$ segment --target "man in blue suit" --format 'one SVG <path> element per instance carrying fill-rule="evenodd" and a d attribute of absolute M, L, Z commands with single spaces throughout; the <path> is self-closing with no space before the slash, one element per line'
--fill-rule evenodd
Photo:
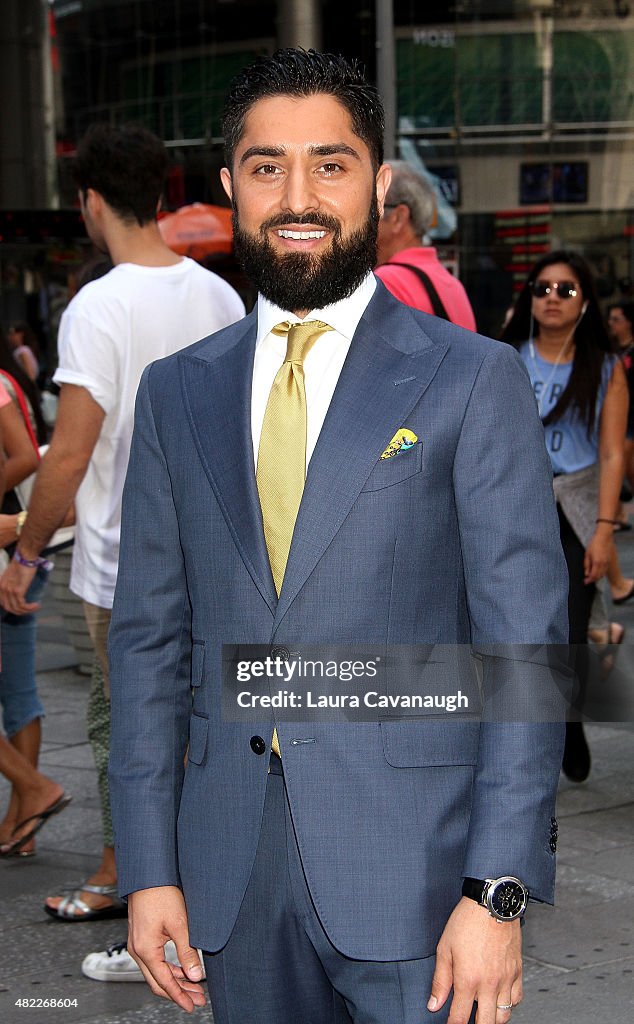
<path fill-rule="evenodd" d="M 142 379 L 124 503 L 121 555 L 110 643 L 113 729 L 110 773 L 121 893 L 129 897 L 130 949 L 155 992 L 190 1010 L 204 1001 L 194 946 L 204 949 L 215 1024 L 419 1024 L 426 1022 L 505 1024 L 522 995 L 520 921 L 527 899 L 552 902 L 556 837 L 554 802 L 562 750 L 562 726 L 537 710 L 532 723 L 384 714 L 373 721 L 286 719 L 261 700 L 278 685 L 273 677 L 242 685 L 257 698 L 251 722 L 223 714 L 223 646 L 261 645 L 280 666 L 319 646 L 396 652 L 424 678 L 422 649 L 479 650 L 485 691 L 510 686 L 519 702 L 532 700 L 541 646 L 566 642 L 566 582 L 543 434 L 525 372 L 513 350 L 397 303 L 374 277 L 376 231 L 391 173 L 382 162 L 383 117 L 378 95 L 343 57 L 286 49 L 243 70 L 232 84 L 224 118 L 227 164 L 221 179 L 233 204 L 236 251 L 261 293 L 249 318 L 148 369 Z M 174 938 L 184 972 L 164 962 L 163 943 Z"/>

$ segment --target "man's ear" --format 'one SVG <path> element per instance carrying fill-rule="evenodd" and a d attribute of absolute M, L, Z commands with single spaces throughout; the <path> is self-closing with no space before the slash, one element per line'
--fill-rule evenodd
<path fill-rule="evenodd" d="M 376 191 L 379 214 L 381 217 L 383 215 L 386 196 L 392 179 L 392 172 L 391 167 L 387 164 L 383 164 L 379 169 L 376 176 Z"/>
<path fill-rule="evenodd" d="M 82 212 L 87 211 L 93 219 L 100 217 L 103 211 L 105 201 L 100 193 L 91 187 L 89 187 L 81 193 L 81 204 Z"/>
<path fill-rule="evenodd" d="M 220 169 L 220 177 L 223 188 L 233 205 L 233 190 L 231 174 L 227 166 Z"/>

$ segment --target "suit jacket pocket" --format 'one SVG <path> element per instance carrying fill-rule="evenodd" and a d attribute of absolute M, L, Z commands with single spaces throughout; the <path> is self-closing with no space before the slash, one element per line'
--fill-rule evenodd
<path fill-rule="evenodd" d="M 382 721 L 380 725 L 385 759 L 392 767 L 427 767 L 451 765 L 475 765 L 478 753 L 479 729 L 479 722 L 449 721 L 445 718 L 441 721 L 428 720 L 389 722 Z"/>
<path fill-rule="evenodd" d="M 200 765 L 204 762 L 207 746 L 208 726 L 209 724 L 208 719 L 195 714 L 190 717 L 189 734 L 188 761 L 194 764 Z"/>
<path fill-rule="evenodd" d="M 372 470 L 363 487 L 361 493 L 378 490 L 401 482 L 422 471 L 423 442 L 418 442 L 410 449 L 402 452 L 388 459 L 379 460 Z"/>

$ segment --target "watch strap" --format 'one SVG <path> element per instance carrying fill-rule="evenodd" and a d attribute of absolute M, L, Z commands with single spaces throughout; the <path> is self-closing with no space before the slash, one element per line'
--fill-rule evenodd
<path fill-rule="evenodd" d="M 486 880 L 476 879 L 469 877 L 465 877 L 463 881 L 462 890 L 462 895 L 471 899 L 484 906 L 486 905 L 484 898 L 485 891 L 490 883 Z"/>

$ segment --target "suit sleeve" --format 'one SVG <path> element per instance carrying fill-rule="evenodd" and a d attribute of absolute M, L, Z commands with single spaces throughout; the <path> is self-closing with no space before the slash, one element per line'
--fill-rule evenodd
<path fill-rule="evenodd" d="M 148 887 L 180 884 L 176 836 L 176 825 L 184 772 L 190 702 L 191 616 L 177 519 L 167 464 L 157 434 L 150 395 L 153 366 L 143 373 L 137 397 L 134 432 L 123 498 L 119 570 L 109 639 L 112 727 L 109 773 L 120 894 Z"/>
<path fill-rule="evenodd" d="M 463 875 L 478 878 L 514 874 L 525 882 L 534 898 L 552 903 L 554 887 L 552 824 L 562 754 L 567 690 L 567 572 L 562 551 L 552 485 L 552 473 L 532 392 L 523 364 L 513 349 L 500 343 L 483 361 L 466 410 L 455 460 L 454 481 L 473 647 L 482 658 L 484 705 L 469 832 Z"/>

